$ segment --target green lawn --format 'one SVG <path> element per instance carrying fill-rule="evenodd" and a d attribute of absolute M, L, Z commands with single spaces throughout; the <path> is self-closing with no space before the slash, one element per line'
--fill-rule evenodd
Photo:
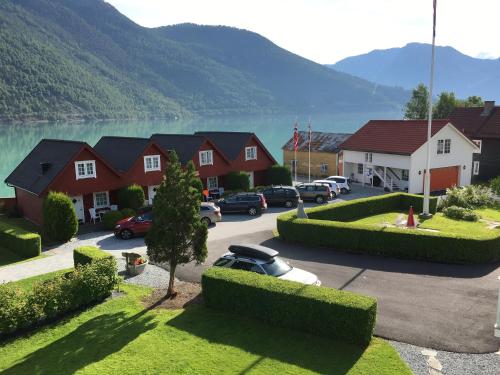
<path fill-rule="evenodd" d="M 412 373 L 389 343 L 375 337 L 370 346 L 364 350 L 359 347 L 284 329 L 267 326 L 257 321 L 238 317 L 196 306 L 183 310 L 145 310 L 139 300 L 150 291 L 140 287 L 127 285 L 122 288 L 128 294 L 108 301 L 57 324 L 43 328 L 33 334 L 0 345 L 0 373 L 5 374 L 68 374 L 76 372 L 83 374 L 261 374 L 310 374 L 314 373 L 347 374 L 405 375 Z"/>
<path fill-rule="evenodd" d="M 467 234 L 472 237 L 484 237 L 500 235 L 500 231 L 493 229 L 489 229 L 487 224 L 483 222 L 470 222 L 462 220 L 456 220 L 445 217 L 442 213 L 436 213 L 433 217 L 420 223 L 419 228 L 436 230 L 443 233 L 458 234 Z M 352 222 L 352 223 L 376 226 L 382 228 L 385 224 L 394 225 L 398 217 L 403 214 L 406 221 L 407 217 L 407 213 L 397 212 L 388 212 L 363 218 Z M 491 215 L 497 213 L 495 209 L 486 209 L 484 210 L 477 210 L 483 218 L 491 217 Z M 483 215 L 480 211 L 484 211 Z"/>
<path fill-rule="evenodd" d="M 500 222 L 500 204 L 495 205 L 497 206 L 481 209 L 477 209 L 476 212 L 483 218 L 487 220 L 495 221 Z"/>
<path fill-rule="evenodd" d="M 8 249 L 1 247 L 0 248 L 0 268 L 4 266 L 19 263 L 30 261 L 48 256 L 42 254 L 36 257 L 29 258 L 25 258 L 19 257 L 19 256 Z"/>

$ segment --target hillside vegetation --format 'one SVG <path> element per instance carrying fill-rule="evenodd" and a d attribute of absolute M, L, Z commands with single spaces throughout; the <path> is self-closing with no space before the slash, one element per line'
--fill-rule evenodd
<path fill-rule="evenodd" d="M 13 120 L 119 118 L 150 117 L 171 118 L 200 114 L 210 114 L 290 112 L 334 112 L 339 110 L 380 111 L 399 109 L 408 97 L 407 91 L 372 84 L 367 81 L 334 71 L 284 50 L 257 34 L 232 28 L 185 25 L 151 29 L 137 25 L 102 0 L 3 0 L 0 4 L 0 121 Z"/>

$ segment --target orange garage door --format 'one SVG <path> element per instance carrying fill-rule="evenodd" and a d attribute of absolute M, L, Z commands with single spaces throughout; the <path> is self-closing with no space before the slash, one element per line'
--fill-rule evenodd
<path fill-rule="evenodd" d="M 433 191 L 445 190 L 446 188 L 450 188 L 458 184 L 459 170 L 459 166 L 453 166 L 455 167 L 450 167 L 431 169 L 431 186 L 430 190 Z"/>

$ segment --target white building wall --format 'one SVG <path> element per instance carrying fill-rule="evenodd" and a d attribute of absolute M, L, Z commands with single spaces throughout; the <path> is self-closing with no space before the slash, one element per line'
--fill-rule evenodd
<path fill-rule="evenodd" d="M 442 129 L 431 138 L 430 147 L 431 145 L 431 169 L 436 168 L 459 166 L 459 182 L 460 186 L 470 185 L 471 181 L 473 152 L 477 149 L 471 144 L 459 133 L 449 125 Z M 426 143 L 411 155 L 411 166 L 409 176 L 409 193 L 423 193 L 423 185 L 424 171 L 426 167 L 426 160 L 427 152 Z M 437 141 L 440 139 L 451 139 L 451 146 L 449 154 L 437 154 Z"/>

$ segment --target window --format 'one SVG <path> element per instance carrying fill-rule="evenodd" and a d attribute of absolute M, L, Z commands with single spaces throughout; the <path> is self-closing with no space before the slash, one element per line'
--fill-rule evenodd
<path fill-rule="evenodd" d="M 409 170 L 402 170 L 402 180 L 404 181 L 408 181 L 409 179 Z"/>
<path fill-rule="evenodd" d="M 451 151 L 451 139 L 446 139 L 444 140 L 438 140 L 437 143 L 437 154 L 449 154 Z"/>
<path fill-rule="evenodd" d="M 96 178 L 96 172 L 95 163 L 94 159 L 89 161 L 79 161 L 75 162 L 75 165 L 76 179 L 95 178 Z"/>
<path fill-rule="evenodd" d="M 473 152 L 475 153 L 479 153 L 480 155 L 482 148 L 482 140 L 473 140 L 474 143 L 478 146 L 479 150 Z"/>
<path fill-rule="evenodd" d="M 363 174 L 364 169 L 363 164 L 359 164 L 357 165 L 358 173 L 359 174 Z"/>
<path fill-rule="evenodd" d="M 212 150 L 208 150 L 206 151 L 200 151 L 199 154 L 199 158 L 200 166 L 209 165 L 213 165 L 213 152 Z"/>
<path fill-rule="evenodd" d="M 372 153 L 365 153 L 365 162 L 373 163 L 372 162 Z"/>
<path fill-rule="evenodd" d="M 150 155 L 148 156 L 144 156 L 144 164 L 145 172 L 154 171 L 159 171 L 161 170 L 160 157 L 159 155 Z"/>
<path fill-rule="evenodd" d="M 253 146 L 249 147 L 245 147 L 245 159 L 246 161 L 251 160 L 257 160 L 257 148 L 256 146 Z"/>
<path fill-rule="evenodd" d="M 98 192 L 94 193 L 94 206 L 95 208 L 99 208 L 108 207 L 109 205 L 109 196 L 107 191 L 103 192 Z"/>
<path fill-rule="evenodd" d="M 218 178 L 217 176 L 215 177 L 208 177 L 207 180 L 207 188 L 210 189 L 217 189 L 218 187 Z"/>
<path fill-rule="evenodd" d="M 328 171 L 328 164 L 326 163 L 322 163 L 320 166 L 321 173 L 327 173 Z"/>
<path fill-rule="evenodd" d="M 473 164 L 473 175 L 479 175 L 479 170 L 480 162 L 478 161 L 474 161 Z"/>
<path fill-rule="evenodd" d="M 446 139 L 444 143 L 444 152 L 445 154 L 449 154 L 451 150 L 451 139 Z"/>

